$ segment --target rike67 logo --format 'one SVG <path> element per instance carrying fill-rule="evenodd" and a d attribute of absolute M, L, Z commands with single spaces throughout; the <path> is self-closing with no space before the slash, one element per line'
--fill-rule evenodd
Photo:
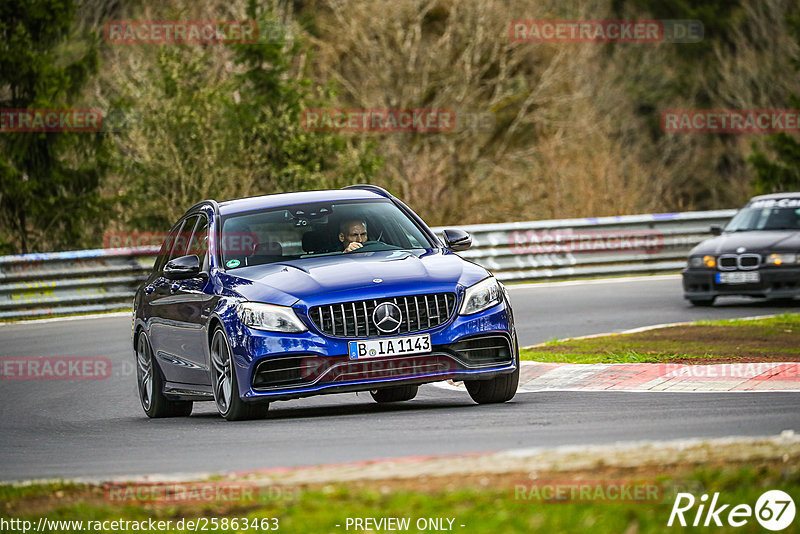
<path fill-rule="evenodd" d="M 684 527 L 688 525 L 696 527 L 722 526 L 726 524 L 733 527 L 740 527 L 745 525 L 754 517 L 763 528 L 772 531 L 781 531 L 791 525 L 795 517 L 796 509 L 793 499 L 786 493 L 780 490 L 769 490 L 762 494 L 756 502 L 754 508 L 747 504 L 740 504 L 734 505 L 720 502 L 720 492 L 715 492 L 709 501 L 709 494 L 704 494 L 698 499 L 690 493 L 677 493 L 667 525 L 671 527 L 676 523 Z"/>

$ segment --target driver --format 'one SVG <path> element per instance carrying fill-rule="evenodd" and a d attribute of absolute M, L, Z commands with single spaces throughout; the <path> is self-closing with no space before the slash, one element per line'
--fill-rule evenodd
<path fill-rule="evenodd" d="M 341 222 L 339 228 L 340 232 L 338 237 L 343 246 L 343 253 L 352 252 L 362 247 L 362 243 L 368 241 L 366 221 L 362 219 L 350 219 Z"/>

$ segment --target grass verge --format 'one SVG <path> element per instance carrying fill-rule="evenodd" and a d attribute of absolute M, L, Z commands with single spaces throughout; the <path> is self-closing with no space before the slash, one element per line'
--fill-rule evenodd
<path fill-rule="evenodd" d="M 539 473 L 532 479 L 529 473 L 488 475 L 473 482 L 433 482 L 430 489 L 397 489 L 376 480 L 366 487 L 336 484 L 301 489 L 284 498 L 259 498 L 249 502 L 230 503 L 217 501 L 201 505 L 112 505 L 104 500 L 102 487 L 76 484 L 54 484 L 1 488 L 2 504 L 0 520 L 19 519 L 37 524 L 40 517 L 58 521 L 83 521 L 83 525 L 64 525 L 39 532 L 86 532 L 88 523 L 120 520 L 153 521 L 171 521 L 171 532 L 189 532 L 186 521 L 198 521 L 212 532 L 256 532 L 268 530 L 291 533 L 356 532 L 383 532 L 389 529 L 348 527 L 348 518 L 399 518 L 408 520 L 407 532 L 420 532 L 424 521 L 429 532 L 432 519 L 447 530 L 466 533 L 525 532 L 664 532 L 678 491 L 689 492 L 698 497 L 720 491 L 719 504 L 746 504 L 753 507 L 761 494 L 767 490 L 780 489 L 791 495 L 800 495 L 800 471 L 796 464 L 770 460 L 750 465 L 674 466 L 670 469 L 649 467 L 612 472 L 597 471 L 581 472 Z M 546 487 L 578 485 L 592 487 L 592 492 L 576 499 L 547 500 Z M 644 498 L 620 499 L 612 489 L 625 484 L 658 488 Z M 714 532 L 750 532 L 763 531 L 755 518 L 751 516 L 744 528 L 714 527 Z M 686 516 L 690 523 L 698 510 L 696 505 Z M 120 532 L 137 532 L 135 528 L 116 528 Z M 176 528 L 182 518 L 184 528 Z M 6 532 L 23 531 L 4 528 Z M 248 529 L 242 528 L 247 519 Z"/>
<path fill-rule="evenodd" d="M 666 327 L 632 334 L 616 334 L 586 339 L 555 341 L 520 351 L 520 359 L 533 361 L 567 363 L 697 363 L 795 361 L 800 360 L 800 314 L 784 314 L 773 317 L 755 320 L 732 320 L 704 321 L 685 326 Z"/>

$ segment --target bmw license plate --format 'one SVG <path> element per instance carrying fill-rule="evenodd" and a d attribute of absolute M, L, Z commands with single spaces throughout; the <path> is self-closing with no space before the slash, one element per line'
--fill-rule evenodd
<path fill-rule="evenodd" d="M 721 272 L 716 274 L 716 282 L 722 284 L 735 284 L 756 283 L 760 283 L 760 275 L 758 271 L 738 271 L 734 272 Z"/>
<path fill-rule="evenodd" d="M 429 353 L 431 349 L 430 334 L 423 335 L 356 341 L 349 341 L 348 346 L 350 359 L 361 359 L 414 354 Z"/>

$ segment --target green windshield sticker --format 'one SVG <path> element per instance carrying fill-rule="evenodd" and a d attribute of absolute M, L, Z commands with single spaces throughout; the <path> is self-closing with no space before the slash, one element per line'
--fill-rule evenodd
<path fill-rule="evenodd" d="M 237 259 L 232 259 L 227 262 L 226 265 L 227 268 L 234 268 L 239 266 L 240 265 L 240 261 Z"/>

